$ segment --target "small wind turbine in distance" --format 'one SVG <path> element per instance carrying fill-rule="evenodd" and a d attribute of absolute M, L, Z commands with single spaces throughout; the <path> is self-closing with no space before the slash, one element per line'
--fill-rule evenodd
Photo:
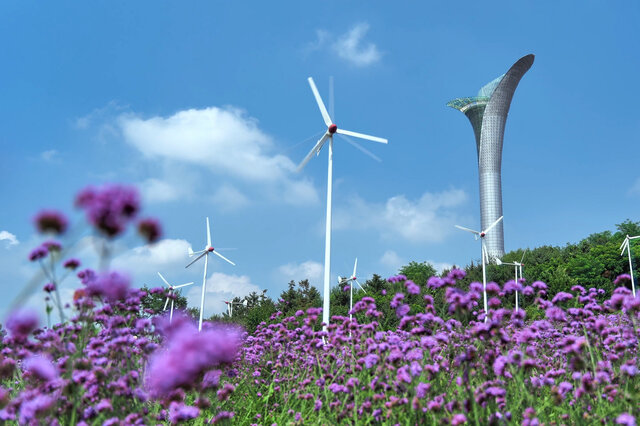
<path fill-rule="evenodd" d="M 506 262 L 502 262 L 499 258 L 496 258 L 496 263 L 499 265 L 510 265 L 514 266 L 515 274 L 515 280 L 516 286 L 518 283 L 518 268 L 521 263 L 516 262 L 510 263 Z M 516 313 L 519 309 L 518 291 L 516 287 L 515 294 L 515 307 Z"/>
<path fill-rule="evenodd" d="M 332 120 L 325 106 L 314 82 L 310 76 L 308 81 L 322 116 L 327 129 L 324 134 L 303 160 L 298 167 L 298 171 L 301 171 L 314 155 L 318 155 L 327 140 L 329 141 L 328 158 L 327 198 L 325 248 L 324 278 L 323 299 L 323 330 L 326 331 L 330 316 L 330 277 L 331 243 L 332 181 L 333 159 L 333 136 L 337 134 L 345 136 L 349 136 L 385 144 L 388 143 L 387 139 L 368 135 L 339 128 Z"/>
<path fill-rule="evenodd" d="M 366 290 L 362 286 L 357 280 L 356 275 L 357 263 L 357 259 L 356 257 L 354 265 L 353 273 L 351 277 L 342 277 L 338 276 L 338 284 L 340 285 L 349 284 L 350 290 L 350 300 L 349 317 L 352 321 L 352 314 L 351 312 L 353 308 L 353 282 L 355 282 L 366 294 Z"/>
<path fill-rule="evenodd" d="M 209 254 L 213 253 L 225 261 L 235 266 L 233 262 L 217 252 L 211 244 L 211 235 L 209 219 L 207 216 L 206 220 L 207 232 L 206 239 L 207 237 L 207 244 L 203 250 L 195 252 L 189 246 L 189 257 L 198 256 L 186 266 L 184 267 L 187 268 L 192 265 L 200 259 L 204 257 L 205 260 L 201 300 L 198 329 L 201 331 L 203 319 L 204 302 L 205 298 L 208 261 Z"/>
<path fill-rule="evenodd" d="M 248 306 L 248 302 L 246 299 L 242 302 L 238 302 L 234 303 L 231 301 L 224 301 L 225 304 L 227 304 L 227 312 L 229 317 L 231 318 L 233 314 L 233 305 L 242 305 L 246 307 Z"/>
<path fill-rule="evenodd" d="M 621 257 L 626 249 L 628 254 L 629 263 L 633 297 L 636 297 L 635 285 L 634 280 L 632 265 L 632 261 L 630 245 L 630 240 L 640 238 L 640 236 L 631 237 L 627 234 L 620 248 L 621 250 Z"/>
<path fill-rule="evenodd" d="M 467 228 L 457 225 L 454 226 L 457 228 L 474 234 L 476 240 L 480 239 L 481 241 L 482 273 L 483 271 L 483 296 L 485 317 L 484 321 L 486 322 L 488 318 L 487 294 L 486 291 L 486 265 L 485 258 L 488 263 L 488 255 L 486 251 L 485 242 L 484 237 L 504 218 L 501 215 L 497 220 L 492 223 L 489 227 L 482 231 L 478 231 Z"/>
<path fill-rule="evenodd" d="M 171 285 L 162 275 L 159 271 L 158 273 L 159 277 L 161 278 L 164 283 L 168 286 L 169 290 L 164 306 L 163 311 L 167 309 L 167 305 L 171 299 L 170 318 L 170 324 L 172 321 L 174 306 L 174 300 L 172 296 L 174 292 L 174 290 L 183 287 L 195 284 L 192 282 L 176 286 Z"/>

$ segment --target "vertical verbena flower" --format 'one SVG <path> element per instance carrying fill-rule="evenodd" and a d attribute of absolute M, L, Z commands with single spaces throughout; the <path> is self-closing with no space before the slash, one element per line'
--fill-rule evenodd
<path fill-rule="evenodd" d="M 50 358 L 40 355 L 32 355 L 25 359 L 22 365 L 24 370 L 33 376 L 45 382 L 49 382 L 59 377 L 58 369 L 53 364 Z"/>
<path fill-rule="evenodd" d="M 455 425 L 454 426 L 463 424 L 467 422 L 467 419 L 465 415 L 460 413 L 461 414 L 456 414 L 452 417 L 451 421 L 451 425 Z"/>
<path fill-rule="evenodd" d="M 40 245 L 50 253 L 59 252 L 62 250 L 62 245 L 58 242 L 53 240 L 49 240 L 44 242 Z"/>
<path fill-rule="evenodd" d="M 180 402 L 172 401 L 169 407 L 169 421 L 175 424 L 184 421 L 193 419 L 199 416 L 200 410 L 196 407 L 186 405 Z"/>
<path fill-rule="evenodd" d="M 614 285 L 618 285 L 625 281 L 629 281 L 631 280 L 631 276 L 630 275 L 625 273 L 625 274 L 618 275 L 614 281 Z"/>
<path fill-rule="evenodd" d="M 76 198 L 76 205 L 86 211 L 88 221 L 102 233 L 108 237 L 112 238 L 123 232 L 127 223 L 134 218 L 139 210 L 139 197 L 136 188 L 118 185 L 108 185 L 98 189 L 89 187 L 81 191 Z"/>
<path fill-rule="evenodd" d="M 65 232 L 68 226 L 68 222 L 65 216 L 61 212 L 53 210 L 42 210 L 34 217 L 34 223 L 39 232 L 46 233 L 61 234 Z"/>
<path fill-rule="evenodd" d="M 635 426 L 636 424 L 635 417 L 630 414 L 625 412 L 625 413 L 620 414 L 616 419 L 616 424 L 628 426 Z"/>
<path fill-rule="evenodd" d="M 14 338 L 23 339 L 27 337 L 39 325 L 39 319 L 37 314 L 35 311 L 28 309 L 22 309 L 15 311 L 11 314 L 6 323 L 6 327 Z"/>
<path fill-rule="evenodd" d="M 197 327 L 191 322 L 183 322 L 178 330 L 173 330 L 168 344 L 154 353 L 150 359 L 146 373 L 146 385 L 153 397 L 164 397 L 174 390 L 181 387 L 189 388 L 194 385 L 202 373 L 218 366 L 232 362 L 240 346 L 240 334 L 238 330 L 231 328 L 214 327 L 198 332 Z M 229 392 L 228 388 L 225 392 Z"/>
<path fill-rule="evenodd" d="M 146 218 L 138 221 L 138 233 L 150 244 L 154 243 L 158 241 L 162 235 L 162 229 L 159 221 L 155 219 L 151 218 Z"/>
<path fill-rule="evenodd" d="M 87 282 L 86 287 L 89 296 L 99 296 L 104 297 L 107 301 L 111 302 L 119 300 L 124 300 L 128 295 L 130 284 L 129 278 L 117 272 L 108 272 L 98 275 Z"/>
<path fill-rule="evenodd" d="M 54 291 L 55 289 L 55 284 L 53 283 L 48 283 L 43 287 L 43 291 L 50 293 Z"/>
<path fill-rule="evenodd" d="M 31 251 L 28 257 L 30 261 L 35 261 L 43 258 L 47 256 L 48 252 L 48 251 L 45 247 L 39 246 L 37 247 Z"/>
<path fill-rule="evenodd" d="M 563 292 L 561 291 L 556 294 L 552 300 L 552 304 L 557 304 L 568 300 L 573 299 L 573 295 L 569 293 Z"/>
<path fill-rule="evenodd" d="M 234 417 L 234 413 L 233 412 L 225 411 L 221 411 L 211 420 L 211 424 L 215 424 L 219 422 L 224 420 L 233 418 Z"/>
<path fill-rule="evenodd" d="M 78 268 L 80 265 L 81 264 L 79 260 L 74 258 L 70 258 L 64 262 L 63 267 L 70 270 L 74 270 Z"/>
<path fill-rule="evenodd" d="M 407 292 L 410 294 L 415 295 L 420 294 L 420 287 L 412 281 L 410 280 L 406 280 L 405 283 L 405 287 L 407 288 Z"/>
<path fill-rule="evenodd" d="M 48 395 L 36 394 L 21 402 L 19 413 L 19 424 L 38 424 L 37 419 L 49 410 L 54 404 L 56 402 L 54 398 Z"/>

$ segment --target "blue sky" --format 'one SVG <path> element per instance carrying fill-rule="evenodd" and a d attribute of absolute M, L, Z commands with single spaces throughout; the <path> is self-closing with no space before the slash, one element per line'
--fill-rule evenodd
<path fill-rule="evenodd" d="M 2 310 L 37 269 L 25 260 L 30 249 L 40 242 L 30 220 L 41 207 L 59 208 L 79 223 L 83 218 L 71 208 L 74 193 L 86 185 L 113 182 L 136 184 L 144 197 L 144 214 L 162 218 L 166 239 L 149 250 L 133 234 L 119 240 L 116 266 L 129 270 L 137 284 L 159 285 L 157 270 L 176 283 L 201 280 L 201 268 L 185 270 L 187 247 L 202 248 L 206 215 L 212 219 L 214 246 L 236 248 L 223 253 L 238 264 L 211 263 L 206 314 L 224 310 L 220 299 L 265 288 L 275 298 L 291 279 L 309 278 L 320 288 L 322 281 L 326 184 L 326 150 L 298 175 L 293 170 L 325 127 L 305 78 L 312 75 L 327 103 L 330 75 L 335 81 L 335 121 L 343 128 L 389 138 L 388 146 L 363 141 L 362 145 L 384 161 L 378 163 L 337 139 L 334 152 L 334 192 L 333 275 L 348 273 L 357 255 L 360 276 L 389 275 L 411 260 L 464 265 L 479 257 L 479 245 L 452 225 L 480 227 L 476 154 L 472 129 L 464 115 L 445 106 L 452 98 L 474 95 L 480 87 L 506 71 L 519 58 L 532 52 L 537 58 L 515 93 L 506 129 L 503 156 L 503 201 L 506 250 L 574 242 L 594 232 L 610 229 L 627 218 L 639 221 L 640 175 L 633 163 L 640 153 L 637 137 L 640 127 L 635 99 L 640 89 L 637 24 L 640 10 L 637 2 L 584 1 L 578 6 L 553 2 L 337 2 L 169 2 L 68 2 L 44 3 L 11 1 L 0 4 L 2 124 L 0 170 L 0 257 Z M 198 305 L 200 283 L 187 293 L 191 305 Z M 88 247 L 82 253 L 89 267 L 95 256 Z M 78 283 L 70 279 L 62 288 L 67 296 Z"/>

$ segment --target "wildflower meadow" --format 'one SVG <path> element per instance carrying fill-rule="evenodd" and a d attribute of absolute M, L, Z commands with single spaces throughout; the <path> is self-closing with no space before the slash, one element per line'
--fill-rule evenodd
<path fill-rule="evenodd" d="M 466 272 L 455 268 L 422 284 L 400 275 L 386 279 L 384 300 L 359 293 L 350 316 L 333 316 L 330 325 L 323 331 L 320 307 L 301 309 L 287 317 L 278 309 L 252 331 L 229 322 L 206 321 L 201 332 L 190 313 L 177 309 L 171 321 L 165 312 L 145 308 L 144 299 L 152 294 L 165 297 L 166 289 L 140 290 L 123 271 L 110 269 L 111 241 L 133 226 L 150 245 L 163 234 L 159 220 L 139 217 L 142 209 L 135 189 L 114 185 L 81 190 L 75 201 L 99 242 L 96 246 L 100 261 L 97 265 L 83 265 L 83 259 L 72 258 L 73 242 L 61 242 L 71 230 L 66 216 L 54 210 L 41 211 L 33 221 L 47 239 L 29 255 L 40 274 L 24 290 L 46 298 L 46 312 L 36 312 L 21 306 L 20 300 L 3 324 L 0 358 L 0 419 L 7 424 L 46 425 L 238 424 L 243 425 L 362 424 L 441 424 L 462 425 L 614 424 L 635 425 L 640 412 L 640 383 L 638 365 L 638 322 L 640 318 L 640 298 L 634 298 L 627 287 L 629 275 L 616 277 L 611 294 L 590 286 L 573 285 L 570 291 L 550 294 L 545 282 L 510 282 L 488 284 L 491 308 L 486 316 L 478 309 L 482 304 L 482 283 L 463 284 Z M 77 282 L 72 304 L 65 305 L 57 289 L 64 280 Z M 515 311 L 507 303 L 517 290 L 533 308 Z M 398 326 L 387 328 L 388 316 L 394 316 Z M 537 310 L 537 319 L 527 318 L 531 309 Z"/>

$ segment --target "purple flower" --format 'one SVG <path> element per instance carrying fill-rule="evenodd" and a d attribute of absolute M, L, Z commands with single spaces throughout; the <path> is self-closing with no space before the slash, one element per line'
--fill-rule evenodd
<path fill-rule="evenodd" d="M 24 400 L 20 406 L 19 416 L 20 424 L 39 424 L 35 420 L 51 408 L 55 402 L 55 399 L 48 395 L 36 394 L 36 395 L 25 400 Z"/>
<path fill-rule="evenodd" d="M 173 423 L 177 423 L 188 420 L 193 419 L 199 416 L 200 410 L 196 407 L 186 405 L 180 402 L 172 401 L 169 407 L 169 420 Z"/>
<path fill-rule="evenodd" d="M 48 252 L 48 251 L 45 247 L 39 246 L 37 247 L 31 251 L 28 257 L 30 261 L 35 261 L 43 258 L 47 256 Z"/>
<path fill-rule="evenodd" d="M 614 281 L 614 285 L 618 285 L 624 281 L 629 281 L 631 280 L 631 276 L 630 275 L 625 273 L 625 274 L 618 275 Z"/>
<path fill-rule="evenodd" d="M 111 302 L 119 300 L 123 300 L 128 296 L 130 284 L 129 278 L 117 272 L 111 272 L 107 273 L 103 273 L 88 282 L 86 285 L 90 296 L 103 296 L 107 301 Z"/>
<path fill-rule="evenodd" d="M 410 306 L 407 304 L 401 304 L 396 310 L 396 315 L 401 318 L 408 314 L 410 310 Z"/>
<path fill-rule="evenodd" d="M 35 311 L 24 309 L 13 311 L 6 323 L 6 327 L 11 333 L 12 337 L 20 339 L 26 338 L 39 324 L 39 319 Z"/>
<path fill-rule="evenodd" d="M 146 384 L 152 395 L 156 397 L 165 396 L 176 388 L 192 386 L 200 375 L 205 371 L 223 364 L 230 363 L 235 357 L 240 344 L 240 336 L 238 331 L 232 328 L 212 327 L 199 332 L 196 326 L 191 322 L 183 322 L 178 328 L 173 330 L 166 348 L 162 348 L 152 355 L 146 373 Z M 226 384 L 223 390 L 223 396 L 230 392 Z"/>
<path fill-rule="evenodd" d="M 47 283 L 43 288 L 44 291 L 48 293 L 50 293 L 54 291 L 55 289 L 55 284 L 53 283 Z"/>
<path fill-rule="evenodd" d="M 78 259 L 72 258 L 67 260 L 66 260 L 63 265 L 63 267 L 67 269 L 74 270 L 80 266 L 80 262 Z"/>
<path fill-rule="evenodd" d="M 58 211 L 52 210 L 43 210 L 36 215 L 34 219 L 34 223 L 39 232 L 43 233 L 50 232 L 56 234 L 61 234 L 66 231 L 68 224 L 66 217 Z"/>
<path fill-rule="evenodd" d="M 367 368 L 371 368 L 378 363 L 379 359 L 379 356 L 375 354 L 368 354 L 368 355 L 364 357 L 364 361 L 365 365 Z"/>
<path fill-rule="evenodd" d="M 108 185 L 98 189 L 88 187 L 81 191 L 76 198 L 76 205 L 86 211 L 88 221 L 101 232 L 109 237 L 114 237 L 123 232 L 126 224 L 129 221 L 136 215 L 139 209 L 139 197 L 136 188 L 117 185 Z"/>
<path fill-rule="evenodd" d="M 467 419 L 465 415 L 463 414 L 456 414 L 452 417 L 451 421 L 451 425 L 455 425 L 454 426 L 466 423 L 467 421 Z"/>
<path fill-rule="evenodd" d="M 59 374 L 56 368 L 52 363 L 50 359 L 43 356 L 33 355 L 24 360 L 23 365 L 24 370 L 28 372 L 42 381 L 49 382 L 57 378 Z"/>
<path fill-rule="evenodd" d="M 49 240 L 44 242 L 43 242 L 41 246 L 46 249 L 49 253 L 54 252 L 58 252 L 62 250 L 62 245 L 58 242 L 53 240 Z"/>
<path fill-rule="evenodd" d="M 635 417 L 630 414 L 625 412 L 625 413 L 620 414 L 616 419 L 616 424 L 618 424 L 628 426 L 635 426 L 636 424 Z"/>
<path fill-rule="evenodd" d="M 547 290 L 547 286 L 544 282 L 540 281 L 535 281 L 532 285 L 533 288 L 538 291 L 543 290 Z"/>
<path fill-rule="evenodd" d="M 215 424 L 221 421 L 221 420 L 230 419 L 234 417 L 234 413 L 233 412 L 225 411 L 220 411 L 211 421 L 212 424 Z"/>
<path fill-rule="evenodd" d="M 159 240 L 162 235 L 162 229 L 159 221 L 155 219 L 151 218 L 147 218 L 139 221 L 138 224 L 138 231 L 141 236 L 150 244 L 154 243 Z"/>
<path fill-rule="evenodd" d="M 500 287 L 497 283 L 493 282 L 491 282 L 487 284 L 486 289 L 487 293 L 492 294 L 490 293 L 497 294 L 500 292 Z"/>
<path fill-rule="evenodd" d="M 420 382 L 416 387 L 415 389 L 416 395 L 418 398 L 425 398 L 431 387 L 431 385 L 427 383 Z"/>
<path fill-rule="evenodd" d="M 552 303 L 555 304 L 563 302 L 569 300 L 573 298 L 573 295 L 569 293 L 563 292 L 561 291 L 556 294 L 552 300 Z"/>
<path fill-rule="evenodd" d="M 321 400 L 320 399 L 316 399 L 314 405 L 314 411 L 319 411 L 322 407 L 323 404 Z"/>
<path fill-rule="evenodd" d="M 405 287 L 406 287 L 409 294 L 415 295 L 420 294 L 420 287 L 412 281 L 411 280 L 407 280 L 406 282 L 405 280 Z"/>

